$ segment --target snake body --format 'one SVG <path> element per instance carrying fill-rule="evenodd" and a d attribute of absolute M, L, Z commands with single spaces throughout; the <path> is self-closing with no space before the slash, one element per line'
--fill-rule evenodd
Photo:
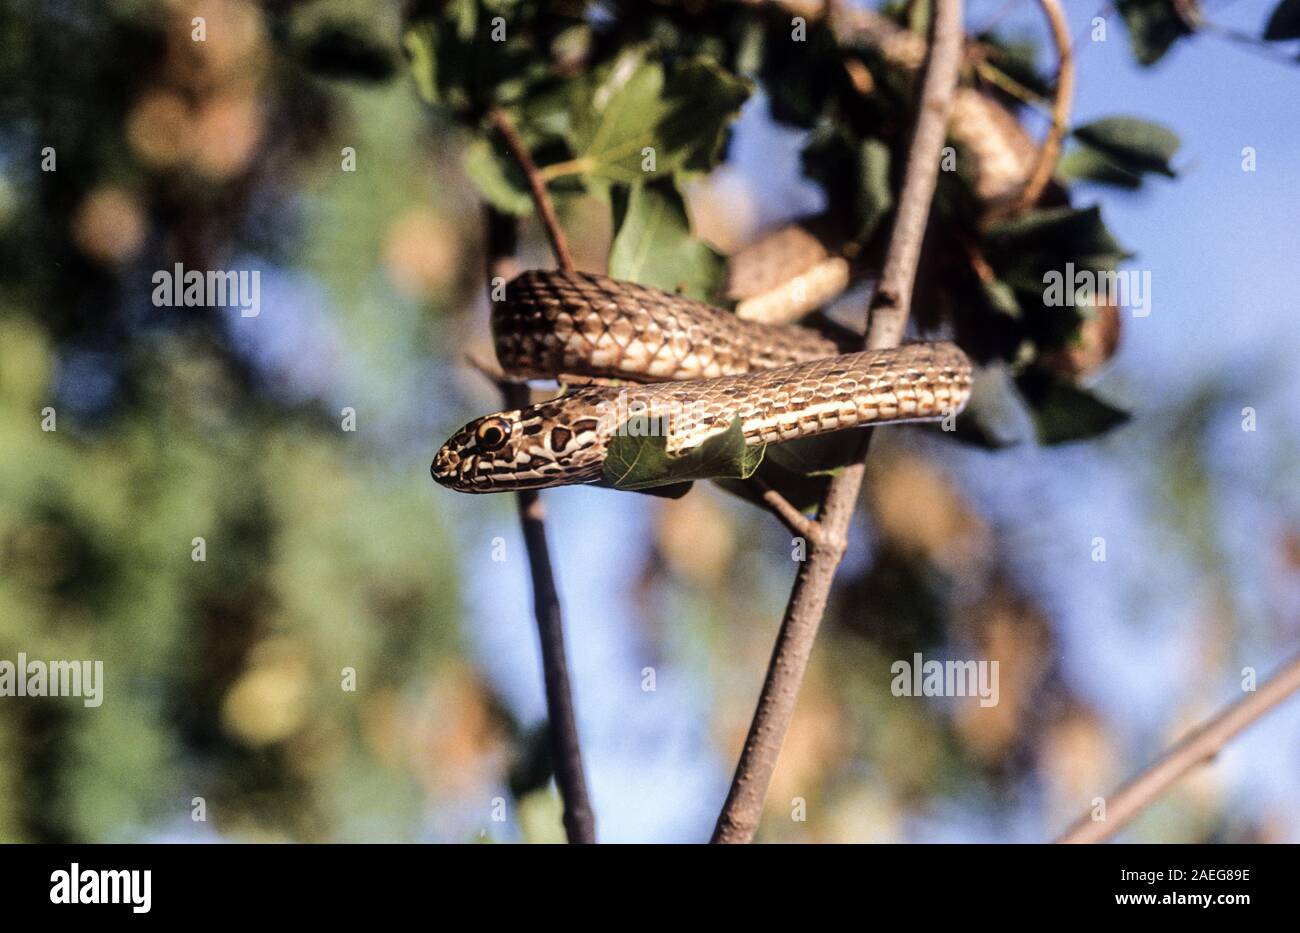
<path fill-rule="evenodd" d="M 633 418 L 665 426 L 668 453 L 681 453 L 728 429 L 737 417 L 747 445 L 777 443 L 853 427 L 892 422 L 937 419 L 962 410 L 970 395 L 971 366 L 964 353 L 951 343 L 918 343 L 885 350 L 842 353 L 846 340 L 794 325 L 770 325 L 741 320 L 721 309 L 681 296 L 596 275 L 535 270 L 524 273 L 508 284 L 505 299 L 494 306 L 492 325 L 498 361 L 508 374 L 521 378 L 553 378 L 559 375 L 617 378 L 658 384 L 589 386 L 524 409 L 497 413 L 468 423 L 439 450 L 431 467 L 435 481 L 463 492 L 489 492 L 601 481 L 608 440 Z"/>
<path fill-rule="evenodd" d="M 681 381 L 740 375 L 837 355 L 850 344 L 845 334 L 836 339 L 798 325 L 771 325 L 744 320 L 712 305 L 652 288 L 593 274 L 532 270 L 521 274 L 507 286 L 505 301 L 494 304 L 491 323 L 498 362 L 509 375 L 524 378 L 552 378 L 559 373 L 649 381 Z"/>

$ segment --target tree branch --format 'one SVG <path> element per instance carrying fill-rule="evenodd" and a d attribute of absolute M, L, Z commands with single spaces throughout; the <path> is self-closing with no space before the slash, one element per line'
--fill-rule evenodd
<path fill-rule="evenodd" d="M 1094 821 L 1089 813 L 1082 816 L 1057 839 L 1058 843 L 1093 843 L 1105 841 L 1131 822 L 1140 812 L 1160 797 L 1178 780 L 1195 767 L 1213 759 L 1227 742 L 1300 689 L 1300 655 L 1297 655 L 1256 691 L 1229 706 L 1188 735 L 1148 768 L 1106 798 L 1105 820 Z"/>
<path fill-rule="evenodd" d="M 1068 127 L 1074 92 L 1075 67 L 1068 21 L 1059 0 L 1038 0 L 1048 20 L 1059 63 L 1052 113 L 1052 123 L 1040 148 L 1035 167 L 1010 214 L 1017 214 L 1032 207 L 1038 200 L 1056 168 L 1064 135 Z"/>
<path fill-rule="evenodd" d="M 868 433 L 854 462 L 833 479 L 818 509 L 818 536 L 809 539 L 810 551 L 797 574 L 748 735 L 726 800 L 711 838 L 713 843 L 743 843 L 753 840 L 783 740 L 791 720 L 800 686 L 829 595 L 833 577 L 847 547 L 847 534 L 863 478 Z M 896 217 L 881 278 L 871 305 L 866 344 L 870 349 L 897 345 L 905 329 L 921 246 L 935 186 L 951 103 L 963 52 L 961 0 L 935 0 L 930 48 L 918 114 Z"/>
<path fill-rule="evenodd" d="M 543 181 L 528 149 L 507 114 L 499 108 L 492 108 L 488 114 L 489 119 L 503 139 L 526 178 L 558 265 L 564 272 L 573 272 L 576 268 L 563 230 L 559 223 L 554 207 Z"/>
<path fill-rule="evenodd" d="M 537 490 L 520 490 L 516 495 L 523 537 L 528 557 L 541 653 L 548 718 L 548 737 L 557 786 L 563 805 L 563 821 L 569 843 L 595 843 L 595 820 L 587 789 L 566 658 L 561 608 L 550 559 L 542 503 Z M 489 284 L 499 276 L 509 281 L 517 272 L 516 250 L 517 226 L 514 220 L 489 208 L 487 212 L 487 268 Z M 528 403 L 527 385 L 497 378 L 506 409 L 524 408 Z"/>
<path fill-rule="evenodd" d="M 783 495 L 764 480 L 755 475 L 750 478 L 759 491 L 763 502 L 784 525 L 794 534 L 803 538 L 811 544 L 820 533 L 817 523 L 803 514 Z"/>

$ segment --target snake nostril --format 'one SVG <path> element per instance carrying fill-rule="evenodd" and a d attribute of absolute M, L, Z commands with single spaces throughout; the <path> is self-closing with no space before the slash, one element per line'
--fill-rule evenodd
<path fill-rule="evenodd" d="M 444 447 L 438 451 L 431 463 L 430 471 L 435 481 L 442 483 L 451 477 L 455 475 L 458 459 L 452 451 Z"/>

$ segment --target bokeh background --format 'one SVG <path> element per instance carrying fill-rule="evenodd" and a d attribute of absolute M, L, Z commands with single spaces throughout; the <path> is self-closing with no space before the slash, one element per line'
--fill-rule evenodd
<path fill-rule="evenodd" d="M 499 400 L 462 354 L 488 351 L 481 206 L 460 165 L 467 138 L 421 104 L 402 62 L 399 4 L 8 0 L 0 20 L 0 658 L 102 658 L 106 701 L 95 710 L 68 699 L 0 698 L 0 840 L 548 841 L 563 838 L 541 738 L 545 714 L 527 571 L 511 497 L 462 497 L 431 483 L 427 463 L 445 436 Z M 1260 47 L 1208 34 L 1180 44 L 1153 70 L 1135 66 L 1114 12 L 1067 3 L 1080 42 L 1076 123 L 1122 111 L 1159 120 L 1182 136 L 1178 179 L 1128 194 L 1086 189 L 1154 282 L 1151 316 L 1124 319 L 1120 349 L 1094 387 L 1135 417 L 1095 442 L 981 452 L 903 428 L 879 432 L 855 535 L 780 762 L 761 839 L 789 841 L 1043 841 L 1239 691 L 1243 667 L 1267 676 L 1300 642 L 1300 385 L 1297 381 L 1300 203 L 1300 72 L 1291 46 Z M 545 493 L 597 830 L 602 841 L 691 841 L 706 838 L 725 793 L 794 571 L 788 533 L 768 515 L 700 483 L 680 501 L 576 487 Z M 1276 711 L 1142 817 L 1122 838 L 1152 841 L 1300 841 L 1300 701 Z M 799 176 L 800 135 L 772 123 L 761 94 L 745 106 L 724 165 L 690 192 L 696 227 L 724 252 L 822 204 L 822 191 Z M 1001 660 L 1001 704 L 893 698 L 888 666 L 915 653 Z M 260 270 L 262 313 L 152 306 L 150 276 L 173 265 Z M 604 206 L 577 202 L 564 218 L 583 268 L 603 269 L 610 230 Z M 1032 3 L 971 2 L 967 20 L 1043 39 Z M 1214 21 L 1258 36 L 1273 3 L 1210 1 Z M 544 243 L 527 227 L 525 264 L 550 265 Z M 1086 39 L 1093 15 L 1108 16 L 1107 41 Z M 206 17 L 207 41 L 191 42 L 191 17 Z M 57 432 L 39 429 L 44 407 L 56 408 Z M 340 54 L 353 65 L 346 81 L 329 73 Z M 357 670 L 357 691 L 340 689 L 342 668 Z M 807 821 L 791 820 L 791 799 L 807 800 Z M 45 146 L 55 148 L 58 171 L 40 170 Z M 343 147 L 355 148 L 357 171 L 341 170 Z M 194 537 L 206 539 L 206 561 L 190 559 Z M 1257 171 L 1241 170 L 1246 146 L 1257 150 Z M 1106 539 L 1107 561 L 1093 561 L 1094 537 Z"/>

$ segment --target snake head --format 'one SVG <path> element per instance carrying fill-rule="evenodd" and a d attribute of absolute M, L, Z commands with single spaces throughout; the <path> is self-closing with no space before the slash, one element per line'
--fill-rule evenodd
<path fill-rule="evenodd" d="M 440 484 L 462 492 L 482 493 L 543 487 L 562 483 L 591 482 L 599 479 L 605 447 L 599 419 L 589 415 L 578 399 L 572 396 L 518 410 L 498 412 L 472 421 L 453 435 L 439 450 L 430 466 L 433 479 Z"/>
<path fill-rule="evenodd" d="M 515 463 L 522 438 L 520 427 L 521 410 L 496 413 L 471 422 L 455 433 L 436 454 L 431 466 L 432 478 L 440 484 L 461 491 L 472 492 L 492 491 L 499 487 L 492 477 L 510 468 Z"/>

